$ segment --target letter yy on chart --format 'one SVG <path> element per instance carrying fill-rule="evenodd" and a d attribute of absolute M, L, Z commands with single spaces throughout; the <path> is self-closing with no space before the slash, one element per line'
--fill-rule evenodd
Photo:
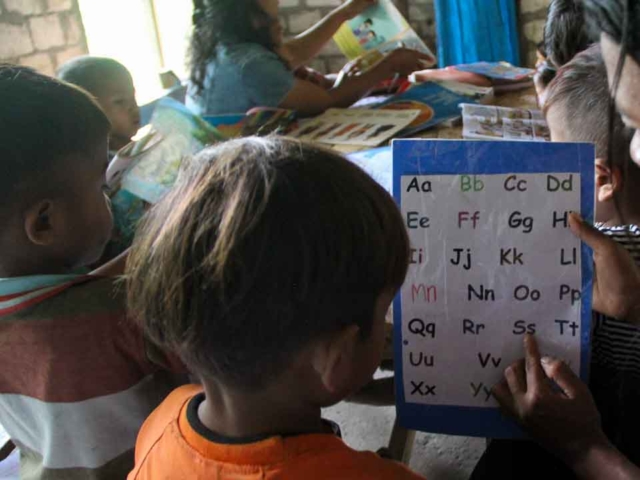
<path fill-rule="evenodd" d="M 523 336 L 528 333 L 536 335 L 543 353 L 565 359 L 584 379 L 588 370 L 592 270 L 589 251 L 569 232 L 568 212 L 579 212 L 590 222 L 593 217 L 594 177 L 594 151 L 592 145 L 515 142 L 401 140 L 393 141 L 393 188 L 412 244 L 408 276 L 394 304 L 397 389 L 399 417 L 404 426 L 414 429 L 452 434 L 504 437 L 519 436 L 519 430 L 500 415 L 490 389 L 502 378 L 505 368 L 523 356 Z"/>

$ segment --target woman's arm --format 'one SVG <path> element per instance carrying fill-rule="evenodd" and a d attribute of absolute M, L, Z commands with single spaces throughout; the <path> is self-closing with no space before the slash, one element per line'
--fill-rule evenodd
<path fill-rule="evenodd" d="M 406 49 L 398 49 L 391 52 L 378 63 L 362 74 L 347 77 L 338 86 L 328 90 L 322 88 L 310 82 L 300 80 L 296 80 L 293 88 L 282 101 L 279 107 L 298 111 L 302 115 L 310 116 L 319 114 L 330 108 L 346 108 L 354 103 L 380 82 L 396 74 L 407 75 L 422 67 L 422 62 L 433 60 L 430 56 L 414 50 Z"/>
<path fill-rule="evenodd" d="M 348 0 L 335 9 L 326 16 L 318 23 L 296 37 L 287 41 L 284 46 L 285 50 L 284 55 L 289 61 L 292 68 L 296 68 L 306 63 L 315 57 L 336 32 L 344 22 L 356 16 L 370 6 L 375 4 L 378 0 Z"/>

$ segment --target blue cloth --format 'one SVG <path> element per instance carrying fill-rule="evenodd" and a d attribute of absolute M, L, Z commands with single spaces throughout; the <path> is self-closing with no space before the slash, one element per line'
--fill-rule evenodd
<path fill-rule="evenodd" d="M 275 53 L 257 44 L 243 43 L 230 45 L 220 45 L 217 50 L 217 55 L 208 66 L 204 90 L 196 94 L 193 84 L 190 87 L 186 105 L 199 115 L 213 115 L 243 113 L 255 107 L 277 107 L 293 87 L 295 79 L 294 74 Z"/>
<path fill-rule="evenodd" d="M 520 65 L 519 42 L 515 0 L 435 0 L 437 35 L 439 66 L 442 67 L 480 61 L 506 61 L 514 65 Z"/>

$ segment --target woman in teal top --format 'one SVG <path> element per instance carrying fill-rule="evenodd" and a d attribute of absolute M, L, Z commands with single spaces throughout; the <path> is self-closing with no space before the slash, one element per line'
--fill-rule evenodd
<path fill-rule="evenodd" d="M 317 24 L 293 39 L 285 41 L 278 15 L 278 0 L 194 0 L 193 31 L 190 47 L 190 84 L 187 105 L 201 115 L 241 113 L 258 106 L 286 108 L 296 110 L 303 115 L 316 115 L 332 107 L 348 107 L 379 83 L 398 74 L 405 75 L 434 63 L 434 58 L 416 51 L 402 48 L 393 51 L 365 72 L 343 76 L 343 81 L 335 83 L 329 78 L 319 82 L 297 77 L 293 71 L 313 58 L 332 37 L 344 21 L 350 20 L 377 0 L 348 0 L 336 8 Z"/>

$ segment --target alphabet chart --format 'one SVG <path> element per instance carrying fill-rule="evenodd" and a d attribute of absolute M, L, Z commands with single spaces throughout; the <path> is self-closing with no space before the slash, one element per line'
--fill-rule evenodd
<path fill-rule="evenodd" d="M 411 258 L 407 278 L 394 304 L 397 405 L 400 422 L 407 428 L 447 434 L 509 438 L 523 435 L 515 424 L 501 416 L 490 390 L 502 377 L 507 366 L 524 356 L 523 337 L 528 332 L 536 335 L 542 354 L 562 358 L 585 380 L 588 374 L 591 306 L 592 266 L 590 251 L 569 231 L 568 213 L 578 212 L 588 221 L 592 221 L 594 209 L 594 150 L 592 145 L 521 142 L 421 140 L 397 140 L 393 142 L 393 191 L 402 213 L 411 243 Z"/>

